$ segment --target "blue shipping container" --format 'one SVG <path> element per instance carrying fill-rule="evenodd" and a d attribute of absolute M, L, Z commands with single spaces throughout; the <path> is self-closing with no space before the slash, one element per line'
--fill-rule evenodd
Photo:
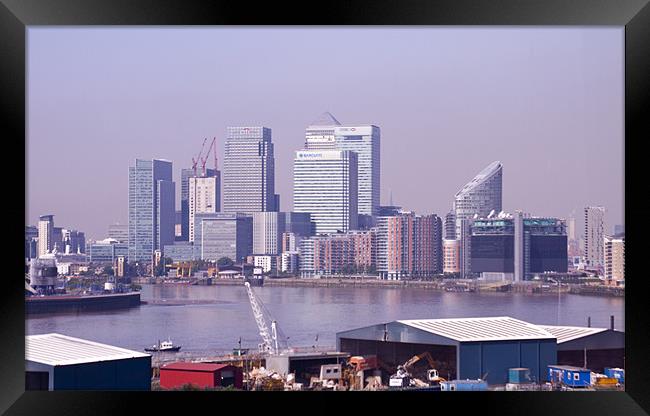
<path fill-rule="evenodd" d="M 486 381 L 482 380 L 453 380 L 451 381 L 445 381 L 440 383 L 441 387 L 441 391 L 486 391 L 488 386 Z"/>
<path fill-rule="evenodd" d="M 587 387 L 591 385 L 591 372 L 589 369 L 567 366 L 560 366 L 548 365 L 548 380 L 553 383 L 557 383 L 572 387 Z"/>
<path fill-rule="evenodd" d="M 608 377 L 612 378 L 616 378 L 620 384 L 624 384 L 624 369 L 618 368 L 613 368 L 605 367 L 604 372 L 604 374 Z"/>
<path fill-rule="evenodd" d="M 530 369 L 526 368 L 510 368 L 509 371 L 508 383 L 528 383 L 532 381 L 530 374 Z"/>

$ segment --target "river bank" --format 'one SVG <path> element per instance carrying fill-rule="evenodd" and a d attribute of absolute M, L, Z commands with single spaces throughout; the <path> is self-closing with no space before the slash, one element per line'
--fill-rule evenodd
<path fill-rule="evenodd" d="M 547 282 L 521 282 L 517 283 L 500 281 L 496 282 L 486 282 L 474 280 L 437 280 L 431 281 L 409 280 L 383 280 L 370 277 L 362 278 L 339 277 L 329 278 L 295 278 L 264 278 L 264 286 L 275 287 L 290 287 L 301 288 L 305 287 L 318 288 L 413 288 L 424 290 L 455 292 L 506 292 L 540 294 L 548 294 L 567 293 L 592 296 L 624 297 L 624 289 L 619 287 L 599 286 L 579 284 L 562 284 L 559 288 L 555 285 Z M 177 283 L 167 280 L 163 283 L 159 278 L 155 281 L 148 279 L 137 282 L 142 284 L 187 285 L 242 286 L 245 282 L 241 279 L 212 279 L 208 282 L 185 280 Z"/>

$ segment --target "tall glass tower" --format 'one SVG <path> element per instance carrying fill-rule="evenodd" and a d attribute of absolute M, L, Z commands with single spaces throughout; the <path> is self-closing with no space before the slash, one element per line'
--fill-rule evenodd
<path fill-rule="evenodd" d="M 481 217 L 487 217 L 493 210 L 496 215 L 502 210 L 502 163 L 496 160 L 480 172 L 455 195 L 454 206 L 456 225 L 456 238 L 460 240 L 460 260 L 461 276 L 466 277 L 471 271 L 471 221 L 474 216 Z"/>
<path fill-rule="evenodd" d="M 166 245 L 170 245 L 174 243 L 175 209 L 175 184 L 172 179 L 172 162 L 165 160 L 146 160 L 136 159 L 135 166 L 129 167 L 129 213 L 128 236 L 129 248 L 128 255 L 129 261 L 151 262 L 154 250 L 162 249 Z"/>
<path fill-rule="evenodd" d="M 228 127 L 225 148 L 223 174 L 223 212 L 230 213 L 248 213 L 280 210 L 276 205 L 277 197 L 275 193 L 274 170 L 274 156 L 271 129 L 264 127 Z"/>
<path fill-rule="evenodd" d="M 294 176 L 293 211 L 297 213 L 311 213 L 311 219 L 314 224 L 316 234 L 343 232 L 356 229 L 358 220 L 357 201 L 357 157 L 356 152 L 336 150 L 300 150 L 295 152 L 293 178 Z"/>
<path fill-rule="evenodd" d="M 358 214 L 364 216 L 377 216 L 380 203 L 380 128 L 373 125 L 342 125 L 330 112 L 326 112 L 319 118 L 306 128 L 305 150 L 333 149 L 356 152 L 358 161 Z"/>

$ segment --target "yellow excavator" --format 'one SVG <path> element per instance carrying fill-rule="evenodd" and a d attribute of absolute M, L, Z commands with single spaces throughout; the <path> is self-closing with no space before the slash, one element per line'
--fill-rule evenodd
<path fill-rule="evenodd" d="M 439 386 L 441 381 L 447 381 L 440 376 L 437 369 L 435 369 L 435 363 L 429 352 L 426 351 L 414 356 L 408 360 L 402 365 L 398 366 L 396 373 L 389 378 L 389 387 L 420 387 Z M 424 358 L 426 358 L 430 367 L 426 372 L 427 383 L 413 376 L 409 370 L 417 362 Z"/>

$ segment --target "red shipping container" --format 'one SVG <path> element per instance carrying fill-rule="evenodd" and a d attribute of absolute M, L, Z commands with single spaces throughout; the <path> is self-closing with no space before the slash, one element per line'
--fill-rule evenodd
<path fill-rule="evenodd" d="M 243 373 L 242 368 L 226 364 L 179 362 L 165 365 L 160 368 L 160 387 L 167 389 L 181 388 L 183 385 L 190 384 L 203 388 L 211 388 L 232 385 L 236 388 L 242 389 L 243 385 Z"/>

